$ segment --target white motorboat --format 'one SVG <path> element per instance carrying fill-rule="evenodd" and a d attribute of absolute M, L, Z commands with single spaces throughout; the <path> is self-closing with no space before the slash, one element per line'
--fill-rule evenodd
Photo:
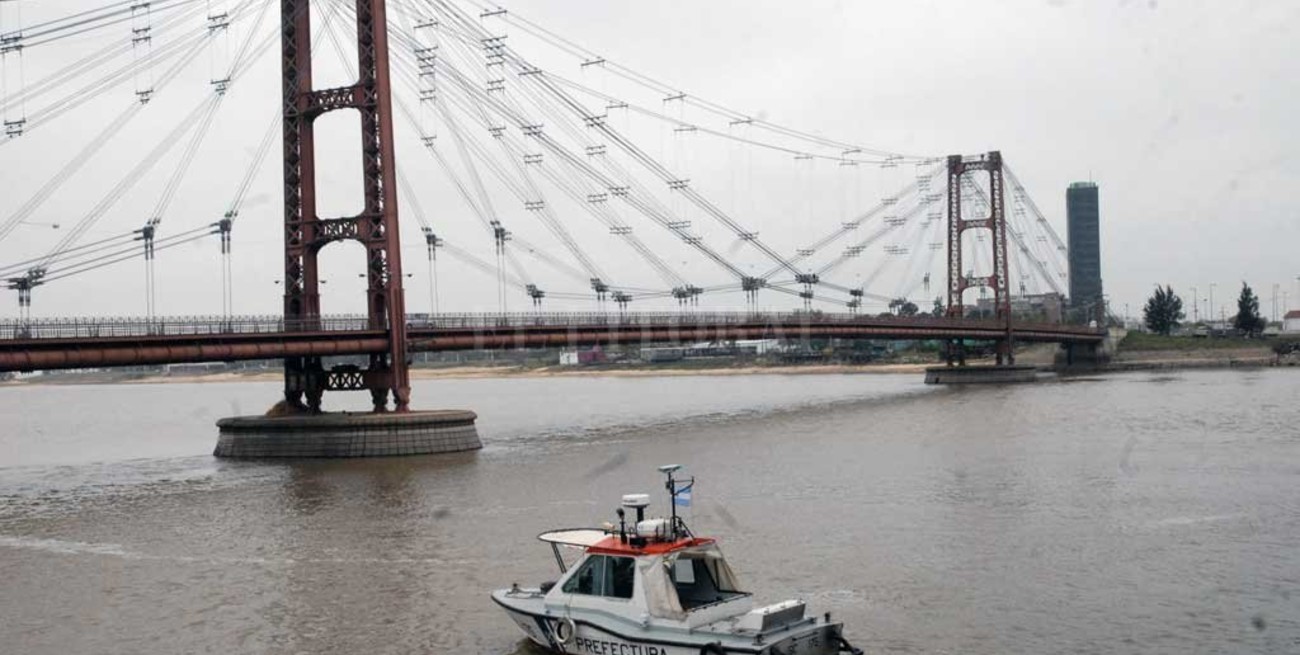
<path fill-rule="evenodd" d="M 650 496 L 643 494 L 624 495 L 617 513 L 619 522 L 599 529 L 568 529 L 543 532 L 538 539 L 551 545 L 561 572 L 559 579 L 534 588 L 515 586 L 493 592 L 492 597 L 535 644 L 559 653 L 595 655 L 701 655 L 735 653 L 774 655 L 824 655 L 838 653 L 862 653 L 843 638 L 841 623 L 833 622 L 829 614 L 808 616 L 804 602 L 796 599 L 759 607 L 742 588 L 714 538 L 693 535 L 675 509 L 690 493 L 694 480 L 675 480 L 678 465 L 659 467 L 666 474 L 672 512 L 669 518 L 645 518 Z M 572 566 L 567 565 L 561 548 L 578 549 L 582 553 Z M 635 510 L 637 518 L 629 523 L 625 509 Z"/>

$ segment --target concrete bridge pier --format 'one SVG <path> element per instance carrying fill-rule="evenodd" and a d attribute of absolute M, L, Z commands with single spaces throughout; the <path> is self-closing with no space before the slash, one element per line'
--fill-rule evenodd
<path fill-rule="evenodd" d="M 1001 364 L 999 365 L 952 366 L 931 367 L 926 369 L 925 384 L 1001 384 L 1033 382 L 1037 380 L 1037 368 L 1033 366 L 1025 366 Z"/>
<path fill-rule="evenodd" d="M 316 413 L 234 417 L 218 420 L 219 437 L 214 456 L 231 458 L 317 458 L 372 457 L 437 454 L 480 449 L 482 445 L 475 425 L 476 413 L 463 410 L 441 410 L 373 413 Z"/>
<path fill-rule="evenodd" d="M 1063 343 L 1055 355 L 1055 367 L 1059 369 L 1092 369 L 1102 366 L 1108 362 L 1110 358 L 1105 349 L 1097 344 L 1085 344 Z"/>
<path fill-rule="evenodd" d="M 944 351 L 946 362 L 945 366 L 926 368 L 925 384 L 998 384 L 1031 382 L 1037 380 L 1037 368 L 1033 366 L 1016 366 L 1012 339 L 1008 337 L 995 342 L 995 365 L 983 365 L 967 366 L 964 342 L 960 340 L 953 340 L 946 343 Z"/>
<path fill-rule="evenodd" d="M 1127 334 L 1127 330 L 1111 328 L 1101 342 L 1087 343 L 1062 342 L 1056 354 L 1054 364 L 1058 370 L 1091 370 L 1103 367 L 1108 364 L 1117 351 L 1118 344 Z"/>

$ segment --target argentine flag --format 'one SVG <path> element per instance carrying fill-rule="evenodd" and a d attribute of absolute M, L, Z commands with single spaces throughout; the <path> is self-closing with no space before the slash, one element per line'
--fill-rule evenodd
<path fill-rule="evenodd" d="M 676 506 L 685 507 L 691 507 L 693 483 L 684 489 L 682 489 L 677 491 L 674 498 L 674 502 Z"/>

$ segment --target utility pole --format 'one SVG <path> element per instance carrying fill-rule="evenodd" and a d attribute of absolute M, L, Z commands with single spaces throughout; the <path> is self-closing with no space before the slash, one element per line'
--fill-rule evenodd
<path fill-rule="evenodd" d="M 1209 314 L 1208 312 L 1209 319 L 1212 323 L 1215 315 L 1214 290 L 1217 284 L 1212 282 L 1209 286 Z"/>

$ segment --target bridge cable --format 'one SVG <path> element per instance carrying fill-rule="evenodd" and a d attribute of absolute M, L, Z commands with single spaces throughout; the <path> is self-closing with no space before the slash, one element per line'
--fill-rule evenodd
<path fill-rule="evenodd" d="M 67 249 L 51 263 L 60 263 L 65 260 L 83 257 L 108 249 L 119 247 L 117 242 L 127 239 L 132 239 L 137 232 L 134 230 L 108 237 L 89 243 Z M 0 270 L 0 277 L 26 272 L 32 266 L 45 259 L 45 255 L 4 265 Z"/>
<path fill-rule="evenodd" d="M 143 103 L 134 101 L 74 156 L 68 160 L 60 170 L 0 226 L 0 240 L 6 238 L 20 224 L 33 214 L 135 117 L 141 110 Z M 166 70 L 155 87 L 155 93 L 174 80 L 187 65 L 195 59 L 202 50 L 204 39 L 200 38 L 183 58 Z M 101 88 L 96 92 L 80 96 L 83 101 L 106 90 Z"/>
<path fill-rule="evenodd" d="M 24 48 L 30 48 L 60 41 L 124 23 L 132 23 L 136 18 L 133 6 L 138 6 L 138 2 L 132 3 L 120 3 L 122 7 L 108 14 L 73 20 L 70 16 L 47 22 L 38 29 L 30 29 L 25 33 L 11 33 L 0 35 L 0 38 L 12 38 L 20 35 L 24 41 L 31 39 L 33 43 L 24 43 Z M 157 5 L 156 11 L 160 12 L 196 3 L 198 0 L 152 0 L 150 4 Z"/>
<path fill-rule="evenodd" d="M 133 78 L 136 70 L 136 62 L 129 62 L 124 66 L 111 72 L 97 75 L 87 84 L 31 114 L 28 118 L 27 132 L 84 104 L 99 97 L 113 88 Z M 10 99 L 10 107 L 16 102 L 26 102 L 56 90 L 65 84 L 90 73 L 110 63 L 122 55 L 133 51 L 128 40 L 116 48 L 110 47 L 111 54 L 101 57 L 89 56 L 52 74 L 34 85 L 18 99 Z M 183 38 L 169 42 L 154 51 L 153 58 L 154 66 L 180 54 L 181 60 L 163 76 L 168 79 L 173 78 L 196 57 L 206 42 L 206 29 L 199 28 L 190 32 Z M 200 12 L 196 10 L 182 15 L 173 16 L 170 22 L 154 26 L 153 33 Z M 155 90 L 162 85 L 160 81 L 155 86 Z M 0 147 L 8 142 L 0 141 Z"/>
<path fill-rule="evenodd" d="M 665 95 L 679 93 L 676 86 L 663 83 L 603 57 L 522 17 L 517 12 L 511 12 L 503 18 L 538 38 L 586 62 L 600 61 L 602 66 L 620 76 L 643 87 Z M 789 128 L 736 111 L 692 95 L 687 95 L 686 100 L 699 107 L 729 120 L 752 119 L 755 125 L 764 129 L 834 149 L 856 149 L 884 156 L 900 156 L 897 152 L 871 148 L 832 139 Z M 909 159 L 925 159 L 930 157 L 904 156 Z M 483 8 L 490 8 L 484 3 L 472 2 Z"/>
<path fill-rule="evenodd" d="M 51 251 L 51 256 L 70 246 L 105 213 L 173 148 L 182 136 L 198 126 L 183 156 L 183 165 L 176 171 L 182 175 L 188 168 L 188 161 L 192 160 L 198 144 L 210 126 L 212 117 L 224 97 L 224 91 L 218 90 L 198 105 L 157 144 L 142 161 L 129 171 L 99 204 L 70 231 Z M 175 188 L 179 183 L 180 174 L 174 176 L 156 210 L 165 210 L 175 193 Z M 249 34 L 250 41 L 255 30 Z M 253 3 L 245 2 L 243 7 Z"/>
<path fill-rule="evenodd" d="M 526 209 L 539 213 L 543 223 L 573 254 L 588 271 L 587 279 L 595 283 L 604 277 L 571 237 L 549 208 L 540 191 L 525 169 L 520 167 L 511 149 L 513 144 L 509 143 L 504 134 L 497 131 L 494 136 L 500 143 L 508 158 L 513 163 L 517 177 L 523 179 L 524 184 L 520 185 L 515 182 L 516 177 L 510 175 L 494 161 L 478 143 L 472 139 L 465 141 L 478 156 L 481 161 L 524 203 Z M 478 117 L 479 122 L 490 128 L 492 124 L 483 105 L 478 104 L 474 109 L 464 109 L 468 114 Z M 443 119 L 453 125 L 455 120 L 449 116 Z M 412 50 L 417 52 L 419 46 L 415 46 Z M 533 254 L 540 252 L 534 249 Z M 438 102 L 444 101 L 439 97 Z"/>
<path fill-rule="evenodd" d="M 688 182 L 677 178 L 674 174 L 621 135 L 615 132 L 603 120 L 592 125 L 604 133 L 605 137 L 659 178 L 706 213 L 730 229 L 739 236 L 749 241 L 762 252 L 779 263 L 783 262 L 782 258 L 736 222 L 701 195 L 690 188 Z M 544 90 L 579 117 L 587 115 L 579 103 L 561 89 L 548 81 L 545 75 L 528 75 L 529 81 Z M 538 70 L 518 57 L 508 46 L 505 50 L 508 62 L 519 72 Z M 449 16 L 464 25 L 463 17 L 457 12 Z M 473 29 L 472 23 L 468 28 Z"/>
<path fill-rule="evenodd" d="M 716 261 L 741 276 L 740 271 L 702 245 L 701 241 L 683 232 L 681 226 L 665 216 L 665 210 L 655 208 L 650 196 L 642 197 L 634 193 L 628 193 L 629 186 L 617 184 L 598 172 L 586 163 L 543 134 L 541 143 L 568 163 L 596 180 L 615 195 L 619 195 L 639 209 L 643 213 L 682 236 L 684 240 L 704 252 Z M 515 117 L 515 123 L 522 125 L 529 124 L 526 120 Z M 456 75 L 454 68 L 450 74 L 454 79 Z M 619 193 L 620 188 L 624 193 Z"/>

